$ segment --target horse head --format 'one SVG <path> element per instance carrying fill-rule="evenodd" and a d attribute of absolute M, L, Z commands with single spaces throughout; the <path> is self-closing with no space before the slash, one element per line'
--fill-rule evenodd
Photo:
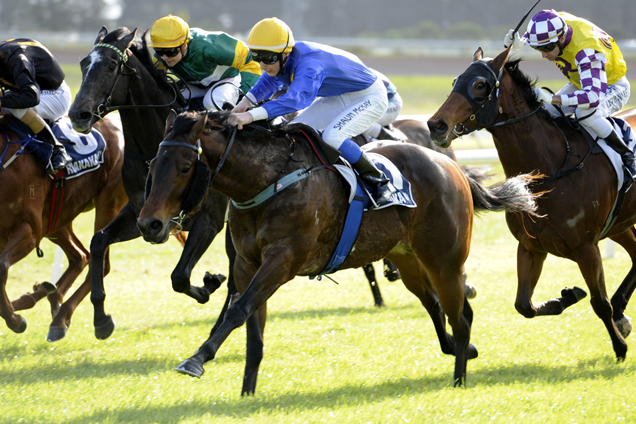
<path fill-rule="evenodd" d="M 464 134 L 487 127 L 494 122 L 501 110 L 498 106 L 498 97 L 504 70 L 504 66 L 511 50 L 506 49 L 494 59 L 484 59 L 482 49 L 478 48 L 473 56 L 473 63 L 460 75 L 454 80 L 452 92 L 442 106 L 428 121 L 428 126 L 432 137 L 436 144 L 442 147 L 448 147 L 454 139 Z"/>
<path fill-rule="evenodd" d="M 184 218 L 203 203 L 210 184 L 210 171 L 208 165 L 202 160 L 201 137 L 206 128 L 207 112 L 187 112 L 178 116 L 173 110 L 167 120 L 164 140 L 160 145 L 156 156 L 151 162 L 146 187 L 146 200 L 138 218 L 137 225 L 146 241 L 153 243 L 165 243 L 175 225 L 179 227 Z"/>
<path fill-rule="evenodd" d="M 106 27 L 102 27 L 98 34 L 91 52 L 79 62 L 82 73 L 82 82 L 79 90 L 69 110 L 69 116 L 76 131 L 83 133 L 88 133 L 94 123 L 104 117 L 111 110 L 107 107 L 112 103 L 119 104 L 125 101 L 127 78 L 121 76 L 133 73 L 126 69 L 127 63 L 133 55 L 130 46 L 134 43 L 137 33 L 136 29 L 131 31 L 124 27 L 119 28 L 109 33 Z"/>

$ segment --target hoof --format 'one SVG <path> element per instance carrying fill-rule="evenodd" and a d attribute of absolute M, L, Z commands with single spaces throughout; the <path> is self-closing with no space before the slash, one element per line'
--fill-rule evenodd
<path fill-rule="evenodd" d="M 204 286 L 209 292 L 211 294 L 215 292 L 227 278 L 227 277 L 221 274 L 212 274 L 206 271 L 204 278 L 203 277 Z"/>
<path fill-rule="evenodd" d="M 571 300 L 573 304 L 581 300 L 587 296 L 587 292 L 580 288 L 575 286 L 576 287 L 562 289 L 561 294 L 562 297 Z"/>
<path fill-rule="evenodd" d="M 57 287 L 49 282 L 43 282 L 39 284 L 42 288 L 46 290 L 47 294 L 48 295 L 49 295 L 56 292 L 57 288 Z"/>
<path fill-rule="evenodd" d="M 191 376 L 199 378 L 203 375 L 204 371 L 202 364 L 195 360 L 191 358 L 184 361 L 178 366 L 175 369 L 177 372 Z"/>
<path fill-rule="evenodd" d="M 114 331 L 115 325 L 114 321 L 110 315 L 106 315 L 106 322 L 103 324 L 95 325 L 95 335 L 97 339 L 104 340 L 111 336 Z"/>
<path fill-rule="evenodd" d="M 469 344 L 468 355 L 468 360 L 473 359 L 478 357 L 478 351 L 476 347 L 471 343 Z"/>
<path fill-rule="evenodd" d="M 20 315 L 21 322 L 19 326 L 15 329 L 10 329 L 13 331 L 18 334 L 24 333 L 27 327 L 27 322 L 25 318 L 21 316 Z"/>
<path fill-rule="evenodd" d="M 630 334 L 632 330 L 631 318 L 623 314 L 622 318 L 617 321 L 615 321 L 615 325 L 616 325 L 623 338 L 627 338 Z"/>
<path fill-rule="evenodd" d="M 53 342 L 58 341 L 65 337 L 67 332 L 67 329 L 63 327 L 56 327 L 50 326 L 48 334 L 46 340 L 49 342 Z"/>
<path fill-rule="evenodd" d="M 401 275 L 397 269 L 391 269 L 387 267 L 385 267 L 384 271 L 384 275 L 387 280 L 391 282 L 401 279 Z"/>
<path fill-rule="evenodd" d="M 464 287 L 465 297 L 470 300 L 475 298 L 477 294 L 477 291 L 475 286 L 469 283 L 464 283 Z"/>

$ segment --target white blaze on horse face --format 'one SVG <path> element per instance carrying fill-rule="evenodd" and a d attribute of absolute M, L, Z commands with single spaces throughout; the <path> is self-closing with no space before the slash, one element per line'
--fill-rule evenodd
<path fill-rule="evenodd" d="M 98 63 L 102 58 L 98 52 L 94 51 L 92 51 L 89 55 L 90 61 L 89 65 L 87 67 L 86 72 L 87 77 L 94 64 Z"/>
<path fill-rule="evenodd" d="M 573 218 L 569 219 L 566 221 L 568 225 L 572 228 L 576 227 L 577 226 L 579 221 L 583 219 L 585 216 L 585 212 L 582 208 L 579 213 L 575 216 Z"/>

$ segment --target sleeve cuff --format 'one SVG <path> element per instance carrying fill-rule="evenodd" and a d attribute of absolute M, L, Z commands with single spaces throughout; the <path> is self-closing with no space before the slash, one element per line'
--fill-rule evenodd
<path fill-rule="evenodd" d="M 246 97 L 250 100 L 251 104 L 257 104 L 258 102 L 254 94 L 250 92 L 249 92 L 244 96 Z"/>
<path fill-rule="evenodd" d="M 248 111 L 252 116 L 254 121 L 260 120 L 264 120 L 268 118 L 268 112 L 262 107 L 258 107 Z"/>

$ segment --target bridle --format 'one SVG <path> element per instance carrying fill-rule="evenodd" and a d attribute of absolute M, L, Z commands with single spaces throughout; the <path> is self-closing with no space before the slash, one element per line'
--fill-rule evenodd
<path fill-rule="evenodd" d="M 108 93 L 103 102 L 98 105 L 93 113 L 100 121 L 110 112 L 117 110 L 139 108 L 158 108 L 173 107 L 177 104 L 178 96 L 178 91 L 175 87 L 173 82 L 169 82 L 169 86 L 173 90 L 174 98 L 168 103 L 160 105 L 138 105 L 134 104 L 130 105 L 121 105 L 111 106 L 107 105 L 112 101 L 112 96 L 121 75 L 128 77 L 134 75 L 139 79 L 141 78 L 136 69 L 128 64 L 129 55 L 124 52 L 112 44 L 104 43 L 96 43 L 93 49 L 100 47 L 108 48 L 115 51 L 121 59 L 118 69 L 116 77 Z"/>
<path fill-rule="evenodd" d="M 485 78 L 486 82 L 492 87 L 488 95 L 482 100 L 475 99 L 472 90 L 472 82 L 479 77 L 475 77 L 468 81 L 466 79 L 478 73 L 470 68 L 460 76 L 453 90 L 463 96 L 470 103 L 473 108 L 473 113 L 464 121 L 455 125 L 451 131 L 457 137 L 474 132 L 479 130 L 493 128 L 521 121 L 529 117 L 537 112 L 542 108 L 541 104 L 533 111 L 525 115 L 494 123 L 486 123 L 495 121 L 498 114 L 503 112 L 502 108 L 498 105 L 498 100 L 500 81 L 503 74 L 503 67 L 497 74 L 487 63 L 480 61 L 475 61 L 470 66 L 476 65 L 485 68 L 489 71 L 489 76 Z M 466 128 L 466 124 L 474 121 L 477 120 L 478 125 L 470 129 Z M 465 86 L 458 86 L 460 81 L 466 82 Z M 486 112 L 486 114 L 479 115 L 482 112 Z"/>

